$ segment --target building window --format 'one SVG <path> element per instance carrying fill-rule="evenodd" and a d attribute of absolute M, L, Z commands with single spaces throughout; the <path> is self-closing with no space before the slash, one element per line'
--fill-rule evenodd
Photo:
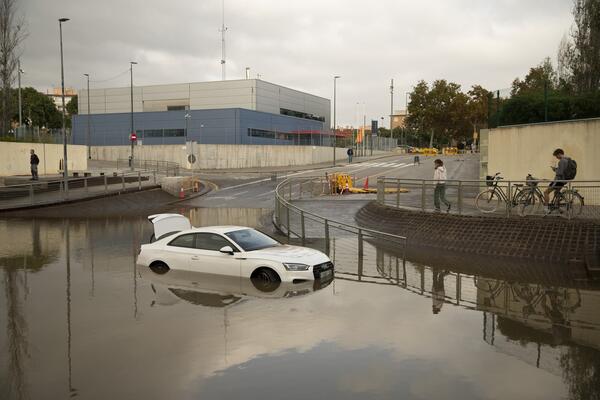
<path fill-rule="evenodd" d="M 162 137 L 163 135 L 162 129 L 149 129 L 142 131 L 144 132 L 144 136 L 145 138 L 154 137 Z"/>
<path fill-rule="evenodd" d="M 183 129 L 164 129 L 164 137 L 181 137 L 185 136 L 185 130 Z"/>
<path fill-rule="evenodd" d="M 300 118 L 314 120 L 322 122 L 326 121 L 324 117 L 297 111 L 281 108 L 280 109 L 280 114 Z"/>
<path fill-rule="evenodd" d="M 249 128 L 248 129 L 248 136 L 257 137 L 267 138 L 271 139 L 275 139 L 276 133 L 276 132 L 264 130 Z"/>
<path fill-rule="evenodd" d="M 177 111 L 186 110 L 187 108 L 187 106 L 183 105 L 168 105 L 167 107 L 167 111 Z"/>

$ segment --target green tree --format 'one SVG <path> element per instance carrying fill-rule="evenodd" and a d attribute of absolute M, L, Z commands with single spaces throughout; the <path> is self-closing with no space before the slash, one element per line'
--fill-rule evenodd
<path fill-rule="evenodd" d="M 550 59 L 551 58 L 545 58 L 538 66 L 531 68 L 523 80 L 517 78 L 512 82 L 511 96 L 520 95 L 529 92 L 543 92 L 546 84 L 550 90 L 554 90 L 557 85 L 557 75 Z"/>
<path fill-rule="evenodd" d="M 67 103 L 66 108 L 66 110 L 69 116 L 70 116 L 78 114 L 78 96 L 76 95 L 71 98 L 71 100 Z"/>
<path fill-rule="evenodd" d="M 60 128 L 62 125 L 61 115 L 54 103 L 48 96 L 31 87 L 22 88 L 22 107 L 24 124 L 30 126 L 34 126 L 50 128 Z M 18 110 L 14 110 L 12 116 L 13 121 L 18 121 Z M 12 90 L 13 103 L 15 102 L 18 95 L 18 90 Z"/>
<path fill-rule="evenodd" d="M 470 122 L 473 126 L 473 130 L 478 132 L 480 129 L 488 126 L 489 101 L 492 96 L 491 92 L 479 85 L 473 85 L 471 89 L 468 93 L 469 98 L 468 101 L 468 113 Z"/>

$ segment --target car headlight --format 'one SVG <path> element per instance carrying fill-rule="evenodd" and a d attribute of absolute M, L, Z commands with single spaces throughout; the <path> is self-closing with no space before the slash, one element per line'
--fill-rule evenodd
<path fill-rule="evenodd" d="M 305 271 L 309 269 L 309 265 L 298 263 L 283 263 L 284 267 L 289 271 Z"/>

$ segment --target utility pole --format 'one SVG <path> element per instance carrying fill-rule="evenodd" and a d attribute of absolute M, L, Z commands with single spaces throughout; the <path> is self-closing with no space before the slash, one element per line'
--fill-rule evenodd
<path fill-rule="evenodd" d="M 91 133 L 90 108 L 90 95 L 89 76 L 88 72 L 83 75 L 86 76 L 87 82 L 87 126 L 86 137 L 87 155 L 88 159 L 91 159 L 90 138 Z"/>
<path fill-rule="evenodd" d="M 133 111 L 134 113 L 133 92 L 133 65 L 138 63 L 130 60 L 130 97 L 131 102 L 130 125 L 130 140 L 131 144 L 130 165 L 131 170 L 135 169 L 134 168 L 134 143 L 132 135 L 135 133 L 134 128 L 134 118 Z"/>
<path fill-rule="evenodd" d="M 335 77 L 334 75 L 334 96 L 333 117 L 333 132 L 332 144 L 333 150 L 333 165 L 335 168 L 336 164 L 336 146 L 337 142 L 336 131 L 336 96 L 337 98 L 336 85 L 337 80 L 341 77 L 336 75 Z"/>
<path fill-rule="evenodd" d="M 69 21 L 69 18 L 60 18 L 59 21 L 60 48 L 61 68 L 61 86 L 62 108 L 62 116 L 63 150 L 63 182 L 64 188 L 65 198 L 68 198 L 68 160 L 66 127 L 66 123 L 65 108 L 66 110 L 65 101 L 64 72 L 63 52 L 62 33 L 62 23 Z"/>
<path fill-rule="evenodd" d="M 221 63 L 222 69 L 222 81 L 226 80 L 226 52 L 225 33 L 228 29 L 225 25 L 225 0 L 222 0 L 222 26 L 220 30 L 221 31 L 222 53 Z"/>

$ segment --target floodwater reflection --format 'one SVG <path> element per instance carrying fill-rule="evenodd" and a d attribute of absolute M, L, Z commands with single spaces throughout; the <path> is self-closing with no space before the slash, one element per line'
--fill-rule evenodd
<path fill-rule="evenodd" d="M 405 261 L 367 242 L 360 263 L 350 238 L 338 237 L 328 246 L 336 265 L 336 280 L 317 288 L 312 281 L 297 285 L 282 285 L 273 292 L 261 292 L 250 281 L 224 279 L 174 270 L 160 276 L 135 264 L 138 247 L 151 236 L 151 225 L 143 218 L 123 219 L 21 220 L 0 221 L 0 330 L 7 333 L 0 335 L 0 399 L 75 398 L 87 399 L 242 398 L 308 398 L 505 399 L 592 399 L 600 396 L 600 293 L 592 283 L 565 284 L 549 279 L 520 281 L 466 274 L 449 266 L 431 267 Z M 195 211 L 196 224 L 243 224 L 260 227 L 267 213 L 263 210 L 229 210 L 215 216 L 205 209 Z M 323 246 L 317 239 L 310 245 Z"/>

